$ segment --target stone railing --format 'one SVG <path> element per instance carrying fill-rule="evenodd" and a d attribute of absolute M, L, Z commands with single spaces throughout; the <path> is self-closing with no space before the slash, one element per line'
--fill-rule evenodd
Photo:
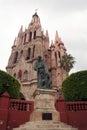
<path fill-rule="evenodd" d="M 66 111 L 87 111 L 87 102 L 66 102 Z"/>
<path fill-rule="evenodd" d="M 34 106 L 33 102 L 29 101 L 16 100 L 12 99 L 10 101 L 10 105 L 9 109 L 14 110 L 28 111 L 32 112 L 34 108 Z"/>

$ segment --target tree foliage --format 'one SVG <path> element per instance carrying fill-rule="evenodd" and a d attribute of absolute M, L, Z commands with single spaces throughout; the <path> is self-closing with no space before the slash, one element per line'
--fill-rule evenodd
<path fill-rule="evenodd" d="M 7 73 L 1 70 L 0 71 L 0 97 L 2 94 L 3 93 L 6 91 L 8 92 L 11 98 L 16 98 L 16 99 L 20 97 L 20 84 L 17 79 L 16 79 Z"/>
<path fill-rule="evenodd" d="M 63 56 L 61 60 L 61 67 L 64 67 L 62 68 L 68 72 L 72 69 L 75 62 L 74 57 L 73 57 L 69 54 L 67 54 Z"/>
<path fill-rule="evenodd" d="M 65 79 L 62 84 L 62 89 L 63 95 L 65 99 L 65 101 L 87 101 L 87 70 L 83 70 L 85 71 L 80 71 L 72 74 Z"/>

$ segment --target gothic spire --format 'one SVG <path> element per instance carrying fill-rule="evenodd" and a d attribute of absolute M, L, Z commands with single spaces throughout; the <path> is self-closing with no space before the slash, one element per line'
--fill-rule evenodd
<path fill-rule="evenodd" d="M 46 30 L 46 37 L 49 37 L 48 30 Z"/>
<path fill-rule="evenodd" d="M 59 36 L 57 30 L 56 32 L 55 39 L 54 43 L 56 44 L 57 43 L 62 43 L 61 38 Z"/>
<path fill-rule="evenodd" d="M 21 27 L 18 34 L 22 33 L 23 31 L 23 26 L 21 26 Z"/>
<path fill-rule="evenodd" d="M 40 19 L 36 11 L 35 13 L 32 17 L 31 23 L 30 23 L 28 28 L 36 27 L 37 26 L 41 26 L 40 21 Z"/>

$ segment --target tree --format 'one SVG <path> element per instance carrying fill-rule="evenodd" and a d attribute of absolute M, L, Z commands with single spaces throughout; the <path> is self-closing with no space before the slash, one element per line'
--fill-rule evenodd
<path fill-rule="evenodd" d="M 80 71 L 72 74 L 65 79 L 62 84 L 62 90 L 65 101 L 87 101 L 87 70 L 83 70 L 85 71 Z"/>
<path fill-rule="evenodd" d="M 75 62 L 74 57 L 73 57 L 69 54 L 65 54 L 67 55 L 62 56 L 61 61 L 61 67 L 63 67 L 64 71 L 65 69 L 67 73 L 68 72 L 72 69 Z"/>
<path fill-rule="evenodd" d="M 15 99 L 20 98 L 20 84 L 17 79 L 16 79 L 7 73 L 1 70 L 0 71 L 0 97 L 6 90 L 8 92 L 11 98 L 17 98 Z"/>

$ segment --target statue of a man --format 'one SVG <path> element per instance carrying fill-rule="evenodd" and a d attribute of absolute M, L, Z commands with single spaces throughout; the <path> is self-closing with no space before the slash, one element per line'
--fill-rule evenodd
<path fill-rule="evenodd" d="M 41 56 L 38 56 L 38 58 L 34 66 L 34 70 L 37 71 L 37 77 L 38 83 L 38 87 L 44 89 L 50 89 L 51 88 L 50 84 L 51 86 L 51 81 L 49 76 L 46 64 L 44 61 L 44 59 L 43 61 Z"/>

